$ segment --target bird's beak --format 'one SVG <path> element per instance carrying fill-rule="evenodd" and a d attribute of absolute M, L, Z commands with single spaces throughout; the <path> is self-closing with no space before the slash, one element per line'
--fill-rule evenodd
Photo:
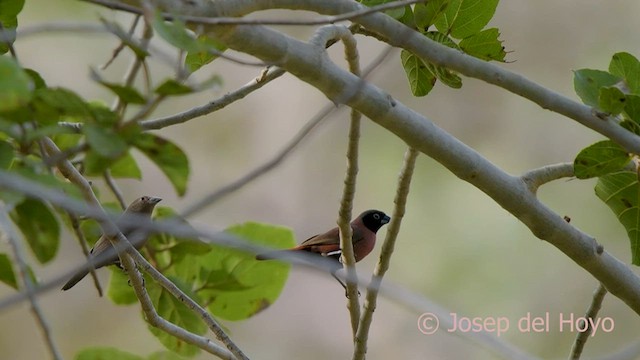
<path fill-rule="evenodd" d="M 149 203 L 154 205 L 158 203 L 162 200 L 162 198 L 156 197 L 150 197 L 149 199 Z"/>
<path fill-rule="evenodd" d="M 385 216 L 381 221 L 382 224 L 386 224 L 390 222 L 391 218 L 387 215 L 385 215 Z"/>

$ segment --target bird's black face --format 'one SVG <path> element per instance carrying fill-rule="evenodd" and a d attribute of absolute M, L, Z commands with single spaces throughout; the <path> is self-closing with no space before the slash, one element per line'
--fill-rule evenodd
<path fill-rule="evenodd" d="M 369 210 L 361 214 L 362 221 L 365 227 L 375 233 L 384 225 L 390 222 L 390 217 L 383 212 L 378 210 Z"/>

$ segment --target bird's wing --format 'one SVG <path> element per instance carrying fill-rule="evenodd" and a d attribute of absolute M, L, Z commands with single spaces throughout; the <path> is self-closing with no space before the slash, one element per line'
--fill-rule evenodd
<path fill-rule="evenodd" d="M 305 247 L 321 245 L 340 245 L 340 239 L 339 230 L 337 227 L 324 233 L 313 236 L 309 238 L 300 244 L 299 247 Z M 360 241 L 364 238 L 364 234 L 362 230 L 356 227 L 352 227 L 352 243 L 354 244 Z"/>
<path fill-rule="evenodd" d="M 302 242 L 299 247 L 307 247 L 321 245 L 339 245 L 340 238 L 339 237 L 339 228 L 334 228 L 322 234 L 315 235 Z"/>

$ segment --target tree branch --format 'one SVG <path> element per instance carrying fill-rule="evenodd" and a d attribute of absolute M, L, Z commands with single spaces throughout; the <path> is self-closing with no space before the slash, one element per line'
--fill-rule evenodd
<path fill-rule="evenodd" d="M 571 350 L 570 359 L 575 360 L 581 359 L 580 358 L 584 347 L 593 330 L 592 325 L 591 327 L 587 321 L 586 325 L 584 318 L 581 325 L 577 328 L 582 329 L 586 327 L 587 330 L 582 332 L 578 332 Z M 607 291 L 602 284 L 599 284 L 593 295 L 592 301 L 585 315 L 585 319 L 592 319 L 596 317 L 600 309 Z"/>
<path fill-rule="evenodd" d="M 355 347 L 353 356 L 353 360 L 360 360 L 364 359 L 367 351 L 367 346 L 369 331 L 377 304 L 378 293 L 384 276 L 389 267 L 395 244 L 400 228 L 405 209 L 416 160 L 419 152 L 412 148 L 410 148 L 406 151 L 403 166 L 400 172 L 394 203 L 396 204 L 391 221 L 388 228 L 385 240 L 382 246 L 380 257 L 373 274 L 369 285 L 367 288 L 367 293 L 364 305 L 364 310 L 359 323 L 357 335 L 355 341 Z"/>

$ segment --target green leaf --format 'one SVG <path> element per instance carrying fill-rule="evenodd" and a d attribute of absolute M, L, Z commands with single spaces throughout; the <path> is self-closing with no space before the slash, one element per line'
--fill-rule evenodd
<path fill-rule="evenodd" d="M 148 293 L 159 315 L 165 319 L 176 325 L 186 329 L 196 334 L 203 335 L 207 329 L 206 325 L 202 322 L 199 316 L 190 310 L 180 301 L 154 282 L 147 282 Z M 198 354 L 200 350 L 198 347 L 188 344 L 165 332 L 149 325 L 149 329 L 166 348 L 181 355 L 190 357 Z M 201 302 L 197 295 L 189 290 L 187 286 L 178 279 L 170 278 L 170 280 L 183 290 L 187 295 L 199 303 Z"/>
<path fill-rule="evenodd" d="M 202 49 L 202 45 L 200 44 L 192 33 L 188 32 L 183 22 L 177 19 L 170 22 L 164 20 L 161 11 L 156 11 L 152 24 L 152 25 L 157 34 L 170 44 L 180 49 L 190 52 L 198 52 Z"/>
<path fill-rule="evenodd" d="M 637 230 L 640 228 L 639 191 L 638 173 L 631 171 L 622 171 L 606 175 L 599 178 L 595 188 L 596 195 L 606 204 L 607 204 L 627 231 L 631 246 L 632 262 L 635 265 L 640 265 L 640 232 Z"/>
<path fill-rule="evenodd" d="M 604 87 L 600 88 L 598 103 L 598 108 L 605 112 L 613 115 L 617 115 L 621 113 L 624 108 L 626 103 L 626 99 L 625 95 L 621 90 L 614 86 Z"/>
<path fill-rule="evenodd" d="M 109 266 L 111 274 L 107 290 L 107 296 L 115 305 L 130 305 L 137 302 L 137 298 L 133 289 L 129 282 L 129 277 L 122 269 L 116 266 Z M 147 280 L 152 281 L 145 278 L 145 285 Z"/>
<path fill-rule="evenodd" d="M 152 235 L 149 239 L 147 246 L 154 250 L 159 267 L 164 268 L 180 262 L 188 255 L 203 255 L 209 252 L 212 248 L 209 244 L 197 239 L 178 237 L 168 234 L 162 233 Z M 183 226 L 190 226 L 190 224 L 169 207 L 157 206 L 154 212 L 154 220 L 169 221 L 173 221 Z"/>
<path fill-rule="evenodd" d="M 27 104 L 31 99 L 34 86 L 31 79 L 25 71 L 11 58 L 4 56 L 0 58 L 0 112 L 6 112 L 15 110 Z M 3 7 L 0 4 L 0 9 Z"/>
<path fill-rule="evenodd" d="M 408 79 L 411 90 L 413 95 L 418 97 L 427 95 L 432 90 L 436 80 L 435 76 L 431 73 L 424 62 L 418 57 L 412 53 L 402 49 L 401 56 L 402 64 Z"/>
<path fill-rule="evenodd" d="M 475 57 L 488 61 L 492 60 L 504 62 L 506 54 L 502 41 L 498 39 L 500 34 L 498 28 L 492 28 L 481 31 L 481 32 L 470 36 L 462 40 L 459 44 L 460 48 L 466 53 Z"/>
<path fill-rule="evenodd" d="M 18 286 L 16 277 L 14 272 L 12 263 L 10 259 L 7 254 L 0 253 L 0 281 L 13 288 L 18 290 Z"/>
<path fill-rule="evenodd" d="M 94 69 L 91 69 L 90 74 L 92 79 L 110 90 L 119 97 L 120 100 L 125 103 L 140 104 L 146 104 L 146 99 L 133 87 L 105 81 L 101 77 Z"/>
<path fill-rule="evenodd" d="M 452 88 L 456 89 L 461 88 L 462 84 L 462 79 L 453 71 L 446 68 L 446 67 L 435 65 L 431 63 L 425 62 L 430 72 L 434 74 L 438 80 L 439 80 L 444 84 Z M 424 35 L 431 39 L 446 46 L 450 47 L 454 49 L 460 50 L 457 44 L 456 44 L 447 36 L 439 32 L 428 32 Z"/>
<path fill-rule="evenodd" d="M 15 207 L 11 213 L 11 217 L 21 231 L 34 254 L 39 262 L 43 264 L 48 262 L 54 258 L 59 247 L 59 240 L 60 232 L 59 225 L 57 220 L 49 208 L 41 202 L 33 199 L 27 199 Z"/>
<path fill-rule="evenodd" d="M 107 169 L 113 164 L 115 160 L 110 158 L 105 157 L 101 155 L 94 149 L 90 149 L 85 152 L 85 155 L 83 161 L 84 171 L 84 175 L 89 176 L 102 176 Z"/>
<path fill-rule="evenodd" d="M 596 143 L 584 149 L 579 153 L 574 161 L 574 171 L 576 178 L 583 179 L 602 176 L 614 172 L 620 171 L 631 159 L 629 154 L 619 145 L 609 140 L 605 140 Z"/>
<path fill-rule="evenodd" d="M 186 187 L 189 175 L 189 167 L 188 158 L 180 148 L 167 140 L 148 133 L 143 133 L 134 139 L 134 145 L 139 149 L 156 164 L 167 177 L 173 185 L 177 193 L 181 196 L 186 192 Z"/>
<path fill-rule="evenodd" d="M 640 124 L 640 96 L 638 95 L 626 94 L 626 102 L 624 106 L 624 112 L 626 116 L 637 124 Z"/>
<path fill-rule="evenodd" d="M 493 16 L 498 4 L 498 0 L 451 0 L 445 10 L 436 20 L 435 24 L 437 29 L 442 33 L 449 34 L 453 37 L 459 39 L 463 39 L 481 31 L 486 26 Z"/>
<path fill-rule="evenodd" d="M 210 63 L 219 57 L 219 53 L 224 52 L 227 48 L 226 46 L 210 36 L 205 35 L 201 35 L 196 39 L 200 45 L 198 51 L 191 51 L 187 53 L 185 60 L 185 65 L 188 70 L 193 73 L 205 65 Z"/>
<path fill-rule="evenodd" d="M 53 125 L 59 121 L 61 116 L 66 116 L 75 118 L 79 121 L 84 121 L 92 118 L 91 108 L 82 98 L 72 91 L 62 88 L 43 88 L 36 90 L 34 99 L 32 106 L 36 120 L 43 124 Z"/>
<path fill-rule="evenodd" d="M 599 104 L 600 88 L 614 85 L 620 81 L 621 79 L 605 71 L 589 69 L 582 69 L 580 70 L 574 71 L 574 87 L 577 94 L 585 104 L 594 107 L 598 107 Z"/>
<path fill-rule="evenodd" d="M 115 360 L 113 359 L 122 360 L 144 360 L 144 358 L 115 348 L 109 347 L 92 347 L 81 350 L 76 356 L 74 360 Z"/>
<path fill-rule="evenodd" d="M 123 156 L 121 157 L 112 164 L 110 168 L 110 172 L 113 178 L 131 178 L 140 180 L 142 176 L 141 171 L 138 166 L 137 163 L 131 154 L 128 152 Z"/>
<path fill-rule="evenodd" d="M 9 169 L 9 168 L 13 161 L 14 155 L 14 149 L 12 145 L 4 141 L 0 141 L 0 168 L 5 170 Z"/>
<path fill-rule="evenodd" d="M 393 18 L 397 20 L 401 19 L 404 16 L 405 12 L 405 7 L 398 7 L 400 8 L 391 9 L 384 11 L 384 13 Z M 396 0 L 362 0 L 361 3 L 367 7 L 371 7 L 384 4 L 395 1 Z"/>
<path fill-rule="evenodd" d="M 253 316 L 272 304 L 280 295 L 289 274 L 290 264 L 278 261 L 258 261 L 253 254 L 222 246 L 212 245 L 214 249 L 206 255 L 197 257 L 201 267 L 198 277 L 203 282 L 199 294 L 205 301 L 210 303 L 208 307 L 213 314 L 219 317 L 230 320 L 240 320 Z M 255 244 L 271 246 L 277 248 L 288 248 L 295 245 L 294 236 L 290 229 L 271 225 L 252 222 L 242 224 L 230 227 L 225 231 Z"/>
<path fill-rule="evenodd" d="M 16 38 L 16 31 L 18 23 L 17 16 L 23 8 L 24 4 L 24 0 L 2 0 L 0 3 L 0 29 L 4 29 L 4 33 L 0 32 L 0 55 L 8 52 L 9 48 L 7 44 L 13 44 Z"/>
<path fill-rule="evenodd" d="M 82 130 L 86 137 L 87 142 L 95 152 L 104 157 L 113 159 L 123 155 L 127 151 L 128 145 L 112 128 L 106 128 L 92 123 L 88 123 L 83 126 Z"/>
<path fill-rule="evenodd" d="M 431 0 L 425 3 L 419 3 L 415 4 L 414 11 L 414 17 L 416 26 L 421 30 L 424 31 L 435 22 L 436 18 L 441 14 L 442 14 L 447 7 L 450 1 L 448 0 Z"/>
<path fill-rule="evenodd" d="M 27 68 L 23 69 L 26 73 L 31 79 L 35 87 L 35 89 L 40 89 L 45 88 L 47 87 L 46 83 L 39 73 L 34 70 Z"/>
<path fill-rule="evenodd" d="M 163 351 L 161 352 L 156 352 L 149 356 L 147 360 L 183 360 L 186 358 L 176 355 L 175 353 L 167 351 Z"/>
<path fill-rule="evenodd" d="M 640 63 L 637 58 L 630 54 L 625 52 L 620 52 L 613 55 L 612 59 L 609 66 L 609 72 L 614 75 L 624 79 L 626 85 L 632 94 L 640 95 Z"/>
<path fill-rule="evenodd" d="M 155 93 L 162 95 L 181 95 L 188 94 L 194 92 L 194 89 L 173 79 L 168 79 L 155 89 Z"/>

